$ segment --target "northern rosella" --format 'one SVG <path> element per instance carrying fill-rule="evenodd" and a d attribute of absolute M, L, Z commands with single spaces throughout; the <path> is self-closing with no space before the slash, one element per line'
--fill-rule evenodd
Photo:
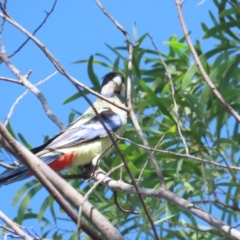
<path fill-rule="evenodd" d="M 79 166 L 94 162 L 110 153 L 113 147 L 110 137 L 91 106 L 87 111 L 65 129 L 42 145 L 31 150 L 35 154 L 50 167 L 57 172 L 67 168 Z M 93 103 L 93 105 L 101 117 L 102 120 L 109 131 L 115 133 L 120 136 L 123 134 L 127 120 L 127 112 L 99 98 Z M 118 72 L 111 72 L 104 76 L 100 94 L 115 103 L 124 106 L 125 95 L 124 76 Z M 23 165 L 0 176 L 0 185 L 7 184 L 24 179 L 32 175 L 30 170 L 25 166 Z"/>

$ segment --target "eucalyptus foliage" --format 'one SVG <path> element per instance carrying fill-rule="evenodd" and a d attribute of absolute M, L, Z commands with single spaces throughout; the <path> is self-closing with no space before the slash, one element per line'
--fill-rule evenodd
<path fill-rule="evenodd" d="M 176 153 L 187 153 L 176 124 L 179 124 L 190 155 L 229 166 L 239 166 L 240 161 L 239 140 L 240 142 L 239 124 L 220 103 L 204 81 L 192 57 L 184 38 L 179 39 L 175 36 L 171 36 L 166 44 L 169 52 L 161 54 L 173 81 L 175 93 L 173 97 L 170 82 L 163 64 L 159 57 L 159 53 L 153 47 L 149 49 L 143 47 L 145 41 L 149 41 L 147 33 L 136 40 L 133 56 L 132 87 L 132 101 L 138 121 L 151 147 Z M 231 226 L 237 225 L 240 211 L 239 204 L 240 193 L 239 172 L 234 170 L 224 168 L 168 153 L 155 152 L 155 156 L 163 172 L 167 187 L 171 191 L 189 201 L 194 202 L 206 211 L 225 222 Z M 205 70 L 224 98 L 236 111 L 240 112 L 240 101 L 239 84 L 240 72 L 239 67 L 240 57 L 239 53 L 240 39 L 239 33 L 240 21 L 240 13 L 224 1 L 214 0 L 219 15 L 215 16 L 209 11 L 212 21 L 211 27 L 202 22 L 205 40 L 212 39 L 217 44 L 207 52 L 203 52 L 200 41 L 196 41 L 195 46 Z M 145 202 L 162 239 L 225 239 L 221 233 L 189 213 L 166 201 L 152 198 L 146 198 Z M 121 206 L 127 209 L 131 208 L 140 211 L 140 215 L 125 214 L 120 211 L 114 202 L 112 192 L 108 187 L 98 186 L 89 197 L 89 201 L 116 226 L 126 239 L 133 236 L 134 239 L 152 239 L 153 235 L 149 222 L 143 211 L 138 197 L 118 192 L 118 200 Z M 66 233 L 60 229 L 70 219 L 63 213 L 59 213 L 58 209 L 51 196 L 47 196 L 43 201 L 38 212 L 28 212 L 27 208 L 32 198 L 39 194 L 41 186 L 34 180 L 20 188 L 13 200 L 13 204 L 20 203 L 16 221 L 21 224 L 27 219 L 38 219 L 41 223 L 44 238 L 65 239 L 66 235 L 76 240 L 76 232 Z M 153 165 L 149 161 L 145 169 L 144 164 L 148 161 L 148 155 L 144 149 L 122 140 L 119 144 L 121 150 L 127 158 L 128 164 L 134 177 L 138 179 L 141 172 L 144 168 L 139 184 L 140 187 L 158 189 L 159 182 Z M 110 59 L 102 53 L 98 53 L 86 60 L 79 60 L 75 64 L 87 64 L 87 71 L 94 90 L 98 90 L 101 82 L 93 70 L 98 64 L 107 70 L 111 69 L 127 74 L 128 45 L 116 47 L 105 45 L 115 54 L 115 58 Z M 121 157 L 114 153 L 101 162 L 100 165 L 106 172 L 121 163 Z M 129 123 L 123 138 L 129 139 L 135 143 L 142 144 L 129 118 Z M 83 194 L 87 192 L 93 183 L 80 180 L 68 181 Z M 130 178 L 124 169 L 121 176 L 119 170 L 111 174 L 112 178 L 117 180 L 121 177 L 123 181 L 130 183 Z M 81 94 L 77 93 L 65 100 L 64 105 L 79 98 Z M 70 122 L 77 115 L 78 111 L 74 111 L 69 114 Z M 52 220 L 44 217 L 46 210 L 52 214 Z M 23 135 L 18 135 L 27 147 L 31 146 L 24 139 Z M 230 1 L 240 9 L 237 0 Z M 173 98 L 178 106 L 176 114 Z M 68 173 L 75 173 L 79 170 L 73 169 Z M 57 225 L 59 229 L 50 226 Z"/>

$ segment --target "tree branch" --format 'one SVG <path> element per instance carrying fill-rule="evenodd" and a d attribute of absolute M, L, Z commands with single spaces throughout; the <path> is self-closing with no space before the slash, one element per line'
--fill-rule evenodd
<path fill-rule="evenodd" d="M 0 212 L 0 219 L 2 219 L 8 226 L 12 228 L 17 235 L 19 237 L 20 237 L 25 240 L 32 240 L 32 237 L 29 236 L 23 231 L 22 230 L 19 226 L 10 219 L 1 211 Z"/>
<path fill-rule="evenodd" d="M 0 122 L 0 143 L 5 147 L 7 142 L 8 145 L 18 158 L 21 162 L 25 164 L 38 179 L 46 188 L 49 192 L 52 186 L 56 188 L 63 198 L 69 201 L 77 210 L 84 199 L 77 191 L 45 164 L 33 154 L 29 151 L 23 147 L 12 137 Z M 89 221 L 96 227 L 105 238 L 110 239 L 123 239 L 119 233 L 105 217 L 87 201 L 83 202 L 83 214 L 86 218 Z M 48 181 L 44 181 L 46 177 Z"/>
<path fill-rule="evenodd" d="M 63 123 L 54 115 L 50 108 L 46 99 L 42 93 L 32 84 L 28 81 L 27 77 L 30 75 L 31 71 L 25 76 L 23 76 L 17 68 L 12 64 L 7 56 L 7 54 L 4 46 L 2 42 L 2 51 L 0 57 L 2 60 L 14 75 L 19 79 L 20 83 L 24 85 L 26 87 L 33 93 L 35 94 L 40 101 L 44 109 L 44 110 L 49 118 L 62 130 L 65 128 Z"/>
<path fill-rule="evenodd" d="M 14 83 L 22 85 L 20 81 L 10 78 L 0 76 L 0 80 Z"/>
<path fill-rule="evenodd" d="M 239 122 L 240 122 L 240 117 L 236 111 L 232 108 L 222 96 L 213 83 L 204 69 L 196 51 L 193 45 L 187 29 L 186 25 L 184 21 L 182 10 L 182 6 L 183 2 L 180 2 L 180 0 L 175 0 L 175 2 L 177 9 L 179 20 L 185 37 L 191 52 L 194 58 L 196 64 L 203 78 L 215 96 L 218 100 L 234 118 Z"/>
<path fill-rule="evenodd" d="M 182 209 L 198 217 L 217 229 L 223 233 L 228 237 L 236 239 L 240 239 L 240 232 L 236 229 L 219 220 L 192 203 L 184 199 L 165 189 L 161 189 L 155 190 L 156 189 L 139 188 L 141 195 L 145 197 L 150 197 L 160 199 L 164 199 L 178 206 Z M 102 184 L 106 185 L 115 191 L 121 191 L 130 194 L 136 195 L 138 194 L 135 189 L 133 185 L 128 184 L 122 181 L 117 181 L 105 176 L 102 172 L 97 175 L 94 175 L 94 179 L 98 181 L 102 180 Z"/>
<path fill-rule="evenodd" d="M 31 89 L 28 89 L 16 99 L 14 103 L 10 109 L 10 110 L 5 121 L 4 125 L 7 126 L 12 115 L 15 107 L 19 102 L 30 90 Z M 38 82 L 37 84 L 33 85 L 34 87 L 38 86 L 43 83 L 49 79 L 57 73 L 57 71 L 55 72 L 54 73 L 50 75 L 46 78 Z M 60 127 L 62 123 L 60 121 L 59 126 Z M 57 118 L 57 122 L 59 121 Z"/>

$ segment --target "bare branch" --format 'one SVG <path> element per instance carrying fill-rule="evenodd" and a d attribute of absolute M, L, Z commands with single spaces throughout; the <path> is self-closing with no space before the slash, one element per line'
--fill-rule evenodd
<path fill-rule="evenodd" d="M 20 83 L 27 87 L 31 92 L 35 94 L 40 101 L 44 109 L 44 110 L 49 118 L 62 130 L 65 128 L 63 123 L 54 115 L 50 108 L 46 99 L 42 93 L 32 84 L 28 81 L 27 76 L 31 75 L 31 71 L 26 74 L 28 75 L 24 76 L 23 76 L 17 68 L 12 64 L 7 56 L 7 54 L 4 46 L 2 43 L 2 50 L 1 55 L 0 57 L 14 75 L 19 79 Z"/>
<path fill-rule="evenodd" d="M 240 122 L 240 117 L 236 111 L 232 108 L 222 96 L 213 83 L 204 69 L 196 51 L 193 45 L 187 29 L 186 25 L 184 21 L 182 10 L 182 2 L 179 1 L 181 0 L 175 0 L 175 3 L 177 8 L 179 20 L 185 37 L 191 52 L 194 58 L 196 64 L 203 78 L 215 96 L 219 101 L 234 118 L 239 122 Z"/>
<path fill-rule="evenodd" d="M 210 199 L 208 200 L 204 199 L 197 201 L 192 201 L 193 204 L 203 204 L 216 203 L 222 206 L 222 207 L 230 209 L 234 211 L 235 212 L 240 212 L 240 208 L 236 205 L 235 204 L 231 205 L 229 205 L 222 201 L 218 198 L 216 193 L 213 195 L 215 196 L 214 199 Z"/>
<path fill-rule="evenodd" d="M 3 31 L 5 22 L 7 21 L 3 19 L 3 20 L 0 26 L 0 37 L 1 39 L 1 35 Z M 2 3 L 4 4 L 0 3 L 1 4 L 4 6 L 1 8 L 6 9 L 7 5 L 7 0 L 4 0 L 4 3 Z"/>
<path fill-rule="evenodd" d="M 66 205 L 66 200 L 60 195 L 60 197 L 59 197 L 55 195 L 57 192 L 58 196 L 59 194 L 57 191 L 53 191 L 52 194 L 54 195 L 52 195 L 59 204 L 66 212 L 75 223 L 77 223 L 77 216 L 76 214 L 69 205 Z M 9 219 L 0 211 L 0 219 L 1 219 L 7 223 L 14 231 L 10 230 L 12 229 L 7 229 L 4 227 L 1 228 L 5 228 L 6 230 L 14 233 L 15 231 L 18 235 L 18 237 L 20 237 L 24 239 L 28 239 L 28 238 L 26 238 L 21 235 L 15 230 L 14 226 L 18 228 L 21 232 L 19 232 L 25 234 L 25 236 L 29 237 L 29 239 L 32 239 L 33 239 L 33 238 L 26 235 L 16 223 L 13 222 Z M 87 234 L 93 239 L 100 240 L 102 239 L 91 227 L 81 220 L 81 226 L 83 230 Z M 25 230 L 30 234 L 31 234 L 27 229 Z M 43 238 L 35 238 L 34 236 L 34 239 L 41 239 Z M 59 200 L 61 201 L 58 201 Z"/>
<path fill-rule="evenodd" d="M 72 207 L 68 204 L 66 200 L 53 185 L 42 173 L 38 171 L 38 172 L 36 175 L 38 179 L 42 184 L 48 191 L 58 203 L 61 207 L 66 213 L 76 224 L 78 223 L 78 219 L 77 214 L 73 211 Z M 81 220 L 81 227 L 83 231 L 91 237 L 91 238 L 100 240 L 102 238 L 87 224 Z"/>
<path fill-rule="evenodd" d="M 151 158 L 148 158 L 141 170 L 141 171 L 137 180 L 135 181 L 139 184 L 140 181 L 144 172 L 145 168 L 146 168 L 148 163 L 150 159 Z M 163 135 L 158 142 L 154 149 L 157 149 L 162 141 L 164 137 Z M 152 151 L 153 153 L 155 152 L 153 151 Z"/>
<path fill-rule="evenodd" d="M 0 166 L 1 166 L 7 169 L 11 170 L 15 169 L 15 167 L 4 163 L 2 162 L 0 162 Z"/>
<path fill-rule="evenodd" d="M 29 236 L 23 231 L 22 230 L 19 226 L 10 219 L 1 211 L 0 212 L 0 219 L 1 219 L 10 227 L 11 227 L 18 236 L 19 237 L 20 237 L 25 240 L 32 240 L 32 237 Z"/>
<path fill-rule="evenodd" d="M 0 76 L 0 80 L 5 81 L 6 81 L 18 84 L 22 85 L 20 81 L 16 80 L 11 78 L 3 77 Z"/>
<path fill-rule="evenodd" d="M 13 114 L 14 109 L 19 102 L 30 90 L 31 89 L 28 89 L 16 99 L 9 112 L 5 121 L 4 125 L 7 126 L 8 123 L 10 119 L 12 114 Z M 38 82 L 37 84 L 33 85 L 34 87 L 38 86 L 46 81 L 52 77 L 57 73 L 57 71 L 55 72 L 44 79 Z"/>

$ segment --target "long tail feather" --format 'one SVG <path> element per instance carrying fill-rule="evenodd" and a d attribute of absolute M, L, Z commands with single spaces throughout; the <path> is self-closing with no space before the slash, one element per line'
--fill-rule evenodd
<path fill-rule="evenodd" d="M 32 176 L 32 174 L 30 170 L 29 170 L 27 166 L 22 165 L 2 175 L 0 175 L 0 186 L 3 185 L 5 185 L 28 178 L 28 177 Z M 56 160 L 64 154 L 61 153 L 57 153 L 56 155 L 40 157 L 41 160 L 51 167 L 51 164 Z"/>
<path fill-rule="evenodd" d="M 20 166 L 15 169 L 8 172 L 0 176 L 0 185 L 13 183 L 13 182 L 17 181 L 22 180 L 30 176 L 31 174 L 29 170 L 26 166 Z"/>

